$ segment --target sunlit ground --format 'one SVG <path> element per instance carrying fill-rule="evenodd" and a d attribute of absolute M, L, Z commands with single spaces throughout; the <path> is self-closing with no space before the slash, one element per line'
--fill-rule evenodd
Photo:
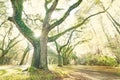
<path fill-rule="evenodd" d="M 49 67 L 50 71 L 46 71 L 35 69 L 33 68 L 29 69 L 29 73 L 28 71 L 24 71 L 26 68 L 26 66 L 9 66 L 5 65 L 7 66 L 0 66 L 0 80 L 81 80 L 79 79 L 84 80 L 109 80 L 110 77 L 111 79 L 112 80 L 120 80 L 120 68 L 116 67 L 100 66 L 91 66 L 75 65 L 71 65 L 62 67 L 58 67 L 55 65 L 49 65 Z"/>

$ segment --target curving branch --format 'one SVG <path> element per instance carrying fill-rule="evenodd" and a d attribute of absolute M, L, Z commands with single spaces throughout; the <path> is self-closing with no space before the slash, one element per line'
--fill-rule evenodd
<path fill-rule="evenodd" d="M 92 17 L 102 13 L 105 13 L 109 8 L 106 9 L 106 10 L 99 12 L 96 13 L 91 15 L 86 18 L 80 23 L 79 23 L 76 25 L 71 27 L 60 33 L 48 38 L 48 41 L 51 42 L 55 41 L 57 39 L 67 32 L 77 28 L 84 24 L 86 21 Z"/>
<path fill-rule="evenodd" d="M 56 46 L 57 51 L 60 52 L 61 52 L 62 49 L 69 44 L 73 34 L 76 30 L 73 30 L 70 34 L 68 39 L 66 43 L 64 45 L 60 46 L 58 44 L 56 40 L 54 41 Z"/>
<path fill-rule="evenodd" d="M 71 6 L 69 8 L 65 13 L 62 18 L 61 18 L 52 24 L 50 26 L 49 30 L 50 30 L 59 25 L 63 22 L 64 22 L 64 21 L 69 15 L 72 10 L 79 6 L 79 5 L 82 1 L 83 0 L 79 0 Z"/>

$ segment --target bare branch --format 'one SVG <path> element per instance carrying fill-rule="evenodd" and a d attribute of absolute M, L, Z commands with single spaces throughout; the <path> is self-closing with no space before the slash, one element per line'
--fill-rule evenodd
<path fill-rule="evenodd" d="M 108 14 L 116 25 L 120 27 L 120 24 L 113 18 L 109 12 L 107 12 Z"/>
<path fill-rule="evenodd" d="M 16 43 L 15 40 L 21 35 L 19 34 L 11 40 L 10 41 L 7 46 L 7 49 L 9 49 L 13 47 L 13 45 L 17 44 Z M 21 41 L 21 40 L 20 39 L 20 41 Z M 19 41 L 18 40 L 18 42 L 19 42 Z M 15 43 L 14 44 L 14 42 L 15 42 Z"/>
<path fill-rule="evenodd" d="M 27 19 L 26 20 L 27 23 L 29 19 L 33 24 L 33 21 L 27 14 L 23 9 L 23 12 Z"/>
<path fill-rule="evenodd" d="M 69 8 L 65 13 L 62 18 L 61 18 L 52 24 L 51 25 L 49 29 L 50 30 L 57 26 L 58 25 L 60 25 L 69 15 L 72 10 L 79 6 L 79 4 L 83 1 L 81 0 L 77 0 L 79 1 L 75 3 L 71 6 Z"/>
<path fill-rule="evenodd" d="M 109 19 L 112 23 L 115 28 L 120 35 L 120 30 L 118 29 L 118 27 L 120 28 L 120 24 L 113 18 L 109 12 L 107 12 L 108 15 L 107 15 Z M 119 26 L 117 27 L 117 26 Z"/>
<path fill-rule="evenodd" d="M 5 23 L 8 21 L 6 20 L 4 21 L 0 24 L 0 27 Z"/>
<path fill-rule="evenodd" d="M 10 46 L 9 45 L 9 50 L 12 48 L 21 41 L 23 40 L 18 40 L 20 41 L 16 41 L 15 43 Z"/>

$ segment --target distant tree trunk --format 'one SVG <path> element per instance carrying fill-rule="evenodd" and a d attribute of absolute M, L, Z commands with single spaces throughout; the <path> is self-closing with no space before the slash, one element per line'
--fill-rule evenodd
<path fill-rule="evenodd" d="M 1 57 L 0 60 L 0 65 L 4 64 L 4 57 Z"/>
<path fill-rule="evenodd" d="M 63 63 L 63 59 L 59 51 L 58 53 L 58 66 L 61 67 L 62 67 Z"/>
<path fill-rule="evenodd" d="M 63 57 L 63 65 L 68 65 L 69 63 L 69 61 L 67 57 Z"/>
<path fill-rule="evenodd" d="M 58 41 L 54 41 L 56 46 L 56 48 L 58 55 L 58 66 L 61 67 L 63 66 L 63 59 L 61 53 L 61 51 L 64 46 L 60 46 L 57 42 Z"/>
<path fill-rule="evenodd" d="M 23 65 L 24 60 L 28 52 L 30 51 L 29 44 L 28 45 L 25 50 L 23 54 L 22 58 L 19 65 Z"/>

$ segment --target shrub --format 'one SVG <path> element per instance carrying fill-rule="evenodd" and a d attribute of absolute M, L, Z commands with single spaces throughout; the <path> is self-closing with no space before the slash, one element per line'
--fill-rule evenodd
<path fill-rule="evenodd" d="M 110 57 L 108 56 L 97 54 L 87 54 L 83 55 L 79 60 L 79 63 L 85 65 L 93 65 L 106 66 L 118 66 L 118 64 L 115 58 Z"/>

